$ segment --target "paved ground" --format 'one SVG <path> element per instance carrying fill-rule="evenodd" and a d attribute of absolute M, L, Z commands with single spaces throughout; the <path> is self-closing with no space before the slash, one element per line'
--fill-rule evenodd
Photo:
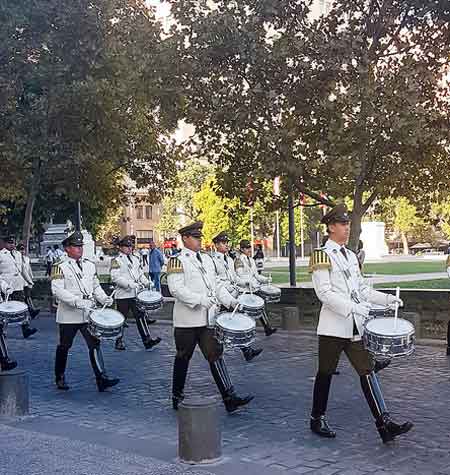
<path fill-rule="evenodd" d="M 371 473 L 378 475 L 450 474 L 450 410 L 450 362 L 439 347 L 419 347 L 414 357 L 394 362 L 380 377 L 393 416 L 402 421 L 408 416 L 416 423 L 415 430 L 388 447 L 381 444 L 359 389 L 359 382 L 345 360 L 341 364 L 341 375 L 334 378 L 329 411 L 330 419 L 338 432 L 336 440 L 323 440 L 309 432 L 308 423 L 316 355 L 315 337 L 279 333 L 269 338 L 258 335 L 258 343 L 266 349 L 259 359 L 247 364 L 237 352 L 228 355 L 227 359 L 234 382 L 240 393 L 254 393 L 256 397 L 246 410 L 231 416 L 222 413 L 224 462 L 197 469 L 194 473 L 266 475 L 279 474 L 357 475 Z M 154 333 L 163 337 L 163 342 L 153 352 L 145 352 L 141 347 L 134 324 L 130 326 L 127 338 L 128 352 L 115 352 L 110 344 L 105 344 L 105 359 L 110 373 L 122 378 L 120 385 L 106 393 L 97 393 L 83 341 L 78 337 L 70 355 L 67 377 L 72 387 L 68 393 L 54 389 L 52 372 L 56 333 L 53 319 L 44 317 L 35 322 L 40 331 L 31 341 L 23 341 L 16 329 L 9 329 L 10 349 L 22 367 L 28 369 L 31 378 L 32 414 L 24 419 L 0 419 L 0 455 L 2 475 L 63 473 L 78 475 L 191 473 L 188 468 L 177 463 L 177 420 L 169 404 L 171 369 L 174 352 L 170 326 L 153 325 Z M 217 393 L 201 354 L 195 353 L 188 381 L 188 393 L 212 395 Z"/>

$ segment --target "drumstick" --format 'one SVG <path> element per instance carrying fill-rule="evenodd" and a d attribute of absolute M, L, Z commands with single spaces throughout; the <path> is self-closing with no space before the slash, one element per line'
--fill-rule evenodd
<path fill-rule="evenodd" d="M 100 310 L 101 313 L 106 307 L 107 305 L 106 302 Z M 112 298 L 116 292 L 117 289 L 116 289 L 110 294 L 112 295 L 108 296 Z"/>
<path fill-rule="evenodd" d="M 397 329 L 397 323 L 398 317 L 399 305 L 398 300 L 395 305 L 394 328 Z M 400 295 L 400 287 L 397 287 L 396 290 L 396 298 L 399 299 Z"/>

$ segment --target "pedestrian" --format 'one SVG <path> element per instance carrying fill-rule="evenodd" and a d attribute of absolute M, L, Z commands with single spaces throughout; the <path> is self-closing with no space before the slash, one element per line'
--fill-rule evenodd
<path fill-rule="evenodd" d="M 115 298 L 118 311 L 123 314 L 126 319 L 130 311 L 136 321 L 138 331 L 145 348 L 150 349 L 161 342 L 161 338 L 152 339 L 149 330 L 148 323 L 154 323 L 155 320 L 148 321 L 144 312 L 138 309 L 136 299 L 138 292 L 149 286 L 149 281 L 145 275 L 139 259 L 133 252 L 133 240 L 132 236 L 124 236 L 118 243 L 120 253 L 111 262 L 111 280 L 116 286 Z M 125 350 L 126 348 L 122 337 L 118 337 L 115 343 L 116 350 Z"/>
<path fill-rule="evenodd" d="M 98 280 L 94 263 L 87 259 L 83 258 L 83 236 L 81 232 L 77 231 L 62 241 L 67 258 L 54 264 L 51 276 L 51 291 L 58 301 L 56 320 L 58 324 L 59 336 L 59 342 L 56 350 L 55 363 L 55 382 L 58 389 L 63 390 L 70 389 L 65 379 L 65 373 L 69 351 L 72 346 L 76 334 L 80 331 L 88 347 L 90 360 L 96 379 L 97 388 L 100 393 L 119 383 L 119 378 L 109 378 L 106 373 L 101 349 L 100 340 L 91 334 L 88 328 L 88 311 L 94 307 L 97 300 L 101 305 L 111 306 L 114 300 L 105 294 Z"/>
<path fill-rule="evenodd" d="M 220 392 L 227 412 L 233 412 L 253 400 L 252 396 L 241 397 L 236 394 L 223 357 L 223 347 L 215 337 L 215 330 L 210 326 L 216 303 L 221 304 L 229 308 L 238 304 L 237 300 L 231 296 L 224 286 L 218 284 L 213 260 L 209 255 L 200 252 L 201 246 L 203 222 L 196 222 L 179 230 L 185 248 L 177 256 L 169 259 L 167 274 L 169 290 L 176 300 L 173 311 L 174 334 L 176 349 L 176 354 L 173 372 L 172 403 L 175 411 L 184 397 L 184 388 L 190 360 L 197 345 L 199 345 L 203 355 L 209 363 L 211 373 Z"/>
<path fill-rule="evenodd" d="M 46 276 L 50 277 L 53 263 L 54 263 L 55 259 L 55 256 L 52 247 L 49 247 L 46 254 L 45 258 L 46 264 Z"/>
<path fill-rule="evenodd" d="M 362 274 L 363 274 L 363 269 L 365 258 L 365 252 L 363 248 L 364 247 L 363 242 L 362 240 L 359 240 L 358 244 L 358 248 L 356 254 L 358 261 L 359 267 Z"/>
<path fill-rule="evenodd" d="M 6 324 L 4 320 L 0 320 L 0 369 L 3 371 L 9 371 L 17 367 L 17 361 L 10 359 L 8 352 L 8 348 L 6 342 L 6 338 L 7 336 L 5 331 Z M 4 280 L 0 279 L 0 292 L 4 298 L 11 293 L 11 289 L 8 283 Z"/>
<path fill-rule="evenodd" d="M 256 246 L 256 250 L 254 255 L 253 258 L 255 261 L 256 266 L 258 274 L 261 274 L 264 269 L 264 254 L 261 243 Z"/>
<path fill-rule="evenodd" d="M 141 248 L 140 252 L 142 259 L 142 264 L 145 269 L 147 267 L 149 263 L 148 260 L 149 250 L 145 245 Z"/>
<path fill-rule="evenodd" d="M 160 280 L 161 270 L 165 263 L 163 254 L 156 246 L 155 242 L 152 239 L 149 244 L 150 251 L 148 255 L 149 263 L 149 275 L 153 283 L 154 287 L 156 291 L 160 292 L 161 290 Z"/>
<path fill-rule="evenodd" d="M 364 347 L 362 341 L 363 328 L 372 304 L 387 306 L 398 305 L 402 306 L 403 302 L 399 298 L 373 290 L 364 281 L 360 272 L 356 255 L 346 247 L 350 232 L 350 218 L 345 205 L 338 205 L 330 210 L 320 221 L 327 226 L 329 238 L 324 247 L 315 250 L 310 259 L 310 270 L 314 289 L 318 298 L 322 304 L 317 331 L 319 338 L 318 358 L 319 362 L 313 392 L 313 404 L 310 425 L 311 431 L 323 437 L 333 438 L 337 435 L 329 425 L 326 414 L 328 400 L 332 376 L 337 366 L 341 354 L 343 351 L 359 376 L 362 390 L 374 418 L 375 423 L 383 443 L 391 441 L 396 437 L 409 431 L 414 426 L 410 421 L 400 425 L 394 422 L 388 412 L 374 368 L 374 359 Z"/>
<path fill-rule="evenodd" d="M 28 308 L 31 318 L 34 319 L 40 313 L 40 309 L 35 308 L 32 298 L 32 289 L 34 285 L 34 278 L 31 266 L 30 258 L 25 254 L 25 247 L 23 243 L 21 243 L 17 246 L 17 250 L 21 253 L 22 257 L 22 274 L 24 286 L 24 292 L 25 302 Z"/>

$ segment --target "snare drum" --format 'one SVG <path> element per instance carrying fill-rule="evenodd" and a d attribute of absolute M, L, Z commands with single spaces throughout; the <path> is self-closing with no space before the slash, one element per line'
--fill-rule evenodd
<path fill-rule="evenodd" d="M 281 289 L 272 285 L 262 285 L 259 289 L 258 293 L 263 300 L 267 303 L 276 303 L 280 302 L 281 296 Z"/>
<path fill-rule="evenodd" d="M 163 304 L 163 298 L 161 293 L 156 291 L 150 290 L 145 290 L 138 293 L 136 300 L 136 305 L 138 310 L 147 314 L 147 313 L 154 312 L 162 308 Z"/>
<path fill-rule="evenodd" d="M 100 339 L 115 339 L 122 336 L 123 325 L 125 321 L 124 316 L 119 312 L 113 309 L 98 309 L 90 311 L 88 319 L 88 329 L 93 336 Z"/>
<path fill-rule="evenodd" d="M 5 324 L 10 325 L 20 325 L 28 321 L 29 317 L 28 308 L 26 304 L 20 301 L 14 301 L 13 300 L 0 303 L 0 318 Z"/>
<path fill-rule="evenodd" d="M 248 347 L 255 340 L 256 334 L 256 328 L 255 321 L 247 315 L 240 313 L 223 312 L 217 315 L 216 320 L 215 329 L 216 339 L 222 344 L 227 347 L 238 348 Z"/>
<path fill-rule="evenodd" d="M 415 348 L 415 331 L 413 326 L 409 321 L 399 318 L 395 324 L 395 318 L 386 318 L 383 317 L 370 320 L 365 323 L 365 329 L 363 337 L 364 344 L 367 350 L 376 356 L 393 358 L 411 355 Z"/>
<path fill-rule="evenodd" d="M 242 294 L 238 297 L 238 301 L 242 308 L 242 312 L 246 314 L 251 317 L 256 319 L 261 317 L 264 310 L 264 300 L 260 297 L 256 295 L 252 294 Z"/>
<path fill-rule="evenodd" d="M 391 307 L 378 305 L 374 304 L 370 304 L 372 305 L 372 307 L 369 312 L 369 318 L 391 317 L 394 317 L 395 311 Z"/>

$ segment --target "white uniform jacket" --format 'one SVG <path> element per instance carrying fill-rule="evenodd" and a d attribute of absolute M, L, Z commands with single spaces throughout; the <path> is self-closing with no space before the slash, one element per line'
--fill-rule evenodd
<path fill-rule="evenodd" d="M 342 246 L 329 239 L 323 247 L 314 251 L 310 260 L 310 269 L 313 285 L 317 296 L 322 304 L 317 331 L 318 335 L 332 336 L 356 340 L 360 340 L 363 333 L 363 317 L 354 313 L 353 309 L 356 302 L 352 299 L 352 295 L 361 301 L 386 306 L 393 304 L 394 296 L 373 290 L 364 281 L 360 271 L 357 257 L 355 253 L 346 248 L 347 260 L 340 250 Z M 353 335 L 354 320 L 360 335 Z"/>
<path fill-rule="evenodd" d="M 6 280 L 0 279 L 0 291 L 4 296 L 6 293 L 8 289 L 9 291 L 9 284 L 5 281 Z M 2 301 L 2 296 L 0 296 L 0 304 Z"/>
<path fill-rule="evenodd" d="M 208 309 L 200 304 L 208 296 L 214 295 L 218 302 L 227 307 L 230 307 L 236 303 L 235 299 L 227 290 L 223 284 L 217 277 L 215 265 L 212 257 L 204 253 L 200 253 L 202 263 L 197 258 L 196 253 L 188 249 L 183 249 L 178 256 L 170 258 L 167 268 L 167 281 L 170 292 L 176 300 L 174 305 L 173 314 L 174 327 L 202 327 L 208 325 Z"/>
<path fill-rule="evenodd" d="M 21 274 L 22 268 L 22 256 L 20 252 L 15 250 L 13 251 L 9 251 L 6 249 L 2 249 L 0 252 L 0 277 L 8 283 L 12 291 L 24 291 L 24 280 Z"/>
<path fill-rule="evenodd" d="M 240 252 L 237 255 L 234 264 L 235 271 L 237 275 L 245 284 L 250 285 L 254 288 L 258 287 L 262 284 L 266 284 L 269 282 L 268 278 L 258 273 L 258 271 L 254 259 Z"/>
<path fill-rule="evenodd" d="M 449 279 L 450 277 L 450 254 L 447 258 L 446 263 L 447 275 L 448 273 Z"/>
<path fill-rule="evenodd" d="M 212 257 L 216 266 L 216 270 L 218 278 L 224 284 L 226 288 L 232 295 L 236 297 L 240 290 L 236 287 L 246 288 L 246 281 L 238 276 L 235 270 L 234 266 L 234 262 L 232 258 L 227 254 L 221 253 L 216 251 L 211 254 Z"/>
<path fill-rule="evenodd" d="M 139 258 L 133 254 L 127 255 L 121 252 L 120 254 L 111 261 L 111 281 L 117 286 L 114 298 L 119 299 L 135 298 L 139 289 L 133 288 L 136 284 L 140 285 L 142 287 L 149 287 L 149 281 L 144 274 L 144 270 L 140 263 Z"/>
<path fill-rule="evenodd" d="M 33 287 L 33 275 L 31 266 L 30 259 L 28 256 L 22 255 L 22 273 L 21 271 L 22 277 L 24 282 L 23 283 L 24 287 Z"/>
<path fill-rule="evenodd" d="M 70 324 L 79 324 L 87 322 L 88 315 L 86 311 L 77 307 L 77 304 L 82 300 L 90 299 L 91 301 L 97 300 L 101 305 L 105 304 L 107 296 L 101 287 L 96 272 L 95 264 L 89 260 L 84 258 L 81 261 L 82 269 L 80 269 L 75 259 L 68 257 L 65 260 L 57 262 L 52 266 L 51 283 L 52 294 L 57 298 L 58 304 L 56 319 L 57 323 Z"/>

